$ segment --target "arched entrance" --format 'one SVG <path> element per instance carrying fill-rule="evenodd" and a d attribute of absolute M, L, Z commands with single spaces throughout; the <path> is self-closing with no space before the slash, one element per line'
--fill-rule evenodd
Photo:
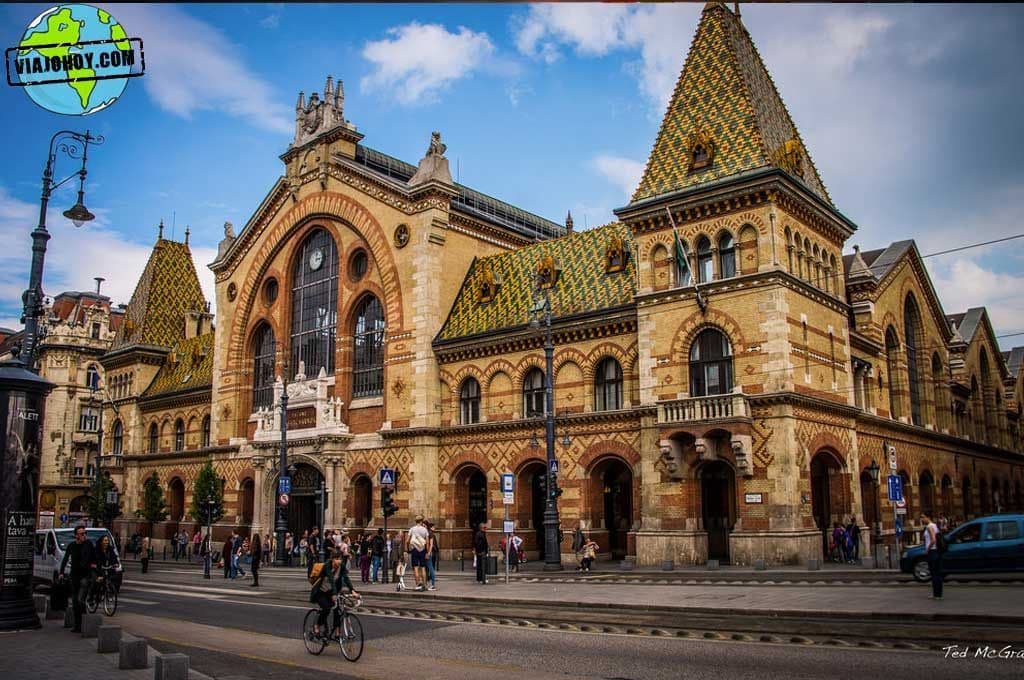
<path fill-rule="evenodd" d="M 317 512 L 316 497 L 323 479 L 321 473 L 310 464 L 298 463 L 294 472 L 291 485 L 292 491 L 288 508 L 288 530 L 294 535 L 301 536 L 302 532 L 319 526 L 319 517 Z M 272 489 L 276 492 L 277 486 L 276 479 Z"/>
<path fill-rule="evenodd" d="M 239 522 L 243 525 L 251 525 L 253 520 L 254 500 L 254 481 L 250 478 L 246 478 L 242 483 L 240 488 L 239 509 Z"/>
<path fill-rule="evenodd" d="M 455 477 L 456 492 L 455 497 L 455 510 L 457 527 L 467 527 L 475 532 L 479 525 L 487 520 L 487 478 L 483 471 L 475 465 L 467 465 L 460 469 Z"/>
<path fill-rule="evenodd" d="M 533 461 L 523 466 L 519 473 L 516 496 L 519 501 L 517 512 L 519 525 L 531 527 L 530 536 L 523 536 L 527 549 L 536 549 L 538 553 L 538 559 L 544 559 L 544 532 L 543 519 L 546 500 L 546 464 L 541 461 Z M 531 537 L 533 545 L 529 545 Z"/>
<path fill-rule="evenodd" d="M 180 521 L 184 515 L 184 501 L 185 493 L 183 481 L 179 478 L 175 477 L 169 483 L 168 503 L 169 511 L 169 521 L 174 522 Z"/>
<path fill-rule="evenodd" d="M 709 462 L 701 467 L 699 474 L 701 485 L 701 506 L 704 529 L 707 533 L 708 549 L 708 558 L 726 562 L 730 560 L 729 545 L 729 535 L 735 524 L 736 518 L 735 495 L 735 475 L 730 465 L 723 460 Z"/>
<path fill-rule="evenodd" d="M 842 483 L 842 467 L 838 457 L 829 451 L 819 451 L 811 460 L 810 469 L 812 512 L 816 526 L 822 534 L 823 556 L 828 554 L 829 535 L 833 522 L 844 522 L 844 515 L 849 514 L 848 495 Z"/>
<path fill-rule="evenodd" d="M 372 519 L 372 483 L 368 475 L 364 474 L 358 474 L 353 481 L 353 509 L 352 513 L 356 526 L 363 527 L 369 525 Z"/>
<path fill-rule="evenodd" d="M 591 497 L 598 501 L 594 510 L 603 509 L 603 528 L 607 530 L 608 549 L 614 559 L 621 559 L 626 556 L 628 549 L 628 534 L 632 527 L 633 501 L 633 478 L 631 468 L 620 459 L 612 457 L 601 462 L 593 468 L 592 479 L 596 482 L 598 493 Z"/>
<path fill-rule="evenodd" d="M 862 504 L 863 518 L 865 523 L 870 527 L 874 527 L 878 521 L 880 516 L 879 505 L 878 490 L 870 473 L 865 469 L 860 476 L 860 485 Z"/>

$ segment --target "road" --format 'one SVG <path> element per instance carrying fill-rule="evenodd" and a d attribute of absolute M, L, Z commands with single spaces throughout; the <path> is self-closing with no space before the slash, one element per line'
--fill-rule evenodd
<path fill-rule="evenodd" d="M 116 617 L 127 630 L 148 637 L 160 651 L 181 651 L 191 656 L 193 668 L 220 680 L 296 680 L 309 677 L 310 671 L 359 678 L 488 678 L 508 674 L 528 678 L 718 678 L 861 678 L 890 676 L 895 668 L 934 680 L 972 676 L 1019 678 L 1022 659 L 945 658 L 943 651 L 894 650 L 790 643 L 788 636 L 771 643 L 632 635 L 621 632 L 576 632 L 508 624 L 418 619 L 374 613 L 361 613 L 367 640 L 363 657 L 355 665 L 344 661 L 335 647 L 318 657 L 307 655 L 300 637 L 301 619 L 309 607 L 302 598 L 302 578 L 265 571 L 261 580 L 272 587 L 259 589 L 225 582 L 218 576 L 208 582 L 187 567 L 173 567 L 144 576 L 129 570 Z"/>

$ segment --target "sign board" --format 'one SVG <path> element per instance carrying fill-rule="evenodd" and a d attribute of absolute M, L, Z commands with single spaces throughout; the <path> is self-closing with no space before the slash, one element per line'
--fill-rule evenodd
<path fill-rule="evenodd" d="M 503 505 L 510 505 L 514 504 L 514 492 L 503 492 Z"/>
<path fill-rule="evenodd" d="M 35 524 L 35 512 L 15 511 L 8 510 L 3 512 L 4 542 L 3 562 L 0 568 L 2 575 L 2 584 L 4 588 L 19 588 L 30 589 L 32 584 Z"/>
<path fill-rule="evenodd" d="M 895 511 L 896 515 L 901 516 L 906 515 L 908 510 L 904 507 L 897 507 Z"/>
<path fill-rule="evenodd" d="M 904 498 L 900 498 L 896 500 L 895 504 L 897 508 L 900 508 L 905 509 L 906 507 L 906 501 Z"/>
<path fill-rule="evenodd" d="M 888 487 L 888 500 L 893 501 L 897 501 L 903 497 L 902 490 L 902 478 L 897 475 L 890 475 L 887 477 Z"/>
<path fill-rule="evenodd" d="M 763 504 L 763 493 L 745 493 L 744 499 L 746 504 Z"/>
<path fill-rule="evenodd" d="M 515 524 L 514 520 L 504 520 L 503 525 L 503 532 L 506 534 L 510 534 L 514 533 L 514 524 Z"/>
<path fill-rule="evenodd" d="M 550 473 L 553 475 L 559 475 L 559 465 L 557 459 L 552 459 L 550 462 Z"/>
<path fill-rule="evenodd" d="M 501 489 L 503 493 L 510 493 L 514 492 L 514 475 L 511 473 L 503 473 L 501 476 Z"/>
<path fill-rule="evenodd" d="M 396 477 L 394 468 L 381 468 L 379 472 L 379 483 L 383 486 L 394 486 Z"/>
<path fill-rule="evenodd" d="M 901 537 L 903 533 L 903 529 L 902 520 L 898 515 L 895 522 L 895 533 L 897 538 Z"/>
<path fill-rule="evenodd" d="M 283 507 L 288 506 L 290 499 L 290 495 L 287 493 L 281 493 L 278 497 L 278 504 Z"/>
<path fill-rule="evenodd" d="M 39 513 L 37 529 L 46 529 L 53 528 L 54 524 L 54 511 L 43 511 Z"/>
<path fill-rule="evenodd" d="M 289 430 L 296 430 L 316 428 L 316 408 L 311 406 L 294 409 L 287 410 L 287 426 Z"/>
<path fill-rule="evenodd" d="M 60 516 L 60 520 L 62 524 L 67 524 L 69 517 L 67 513 L 62 513 Z"/>
<path fill-rule="evenodd" d="M 279 478 L 278 491 L 279 494 L 291 494 L 291 478 L 288 476 L 283 476 Z"/>
<path fill-rule="evenodd" d="M 889 468 L 892 470 L 897 470 L 896 450 L 895 446 L 889 445 L 887 448 Z"/>

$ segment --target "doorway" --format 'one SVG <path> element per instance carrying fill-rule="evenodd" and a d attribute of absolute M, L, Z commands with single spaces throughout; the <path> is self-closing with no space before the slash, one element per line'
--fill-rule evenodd
<path fill-rule="evenodd" d="M 594 469 L 601 485 L 604 526 L 608 533 L 608 548 L 613 559 L 624 559 L 628 551 L 628 535 L 632 527 L 633 505 L 633 478 L 631 468 L 618 458 L 608 458 Z"/>
<path fill-rule="evenodd" d="M 729 548 L 729 536 L 735 524 L 735 475 L 728 463 L 719 460 L 710 462 L 703 466 L 700 473 L 703 524 L 707 535 L 709 559 L 716 559 L 723 563 L 728 563 L 730 559 Z"/>
<path fill-rule="evenodd" d="M 289 531 L 295 536 L 301 536 L 303 531 L 308 531 L 315 527 L 319 527 L 319 517 L 317 511 L 316 496 L 323 478 L 320 472 L 313 466 L 306 464 L 297 464 L 295 473 L 292 478 L 292 492 L 287 514 Z M 276 483 L 273 488 L 277 488 Z"/>
<path fill-rule="evenodd" d="M 525 465 L 519 473 L 518 487 L 520 490 L 516 496 L 520 499 L 518 509 L 518 519 L 520 523 L 529 522 L 535 545 L 538 552 L 538 559 L 544 560 L 545 540 L 543 520 L 546 501 L 546 495 L 547 483 L 545 462 L 535 461 Z"/>
<path fill-rule="evenodd" d="M 368 475 L 364 474 L 360 474 L 353 480 L 353 516 L 356 526 L 361 527 L 365 527 L 369 525 L 372 519 L 372 483 Z"/>
<path fill-rule="evenodd" d="M 812 512 L 816 527 L 821 531 L 823 556 L 829 555 L 829 538 L 833 522 L 837 516 L 841 519 L 850 511 L 843 507 L 844 490 L 840 482 L 841 466 L 836 457 L 825 451 L 816 454 L 811 461 L 810 469 Z"/>

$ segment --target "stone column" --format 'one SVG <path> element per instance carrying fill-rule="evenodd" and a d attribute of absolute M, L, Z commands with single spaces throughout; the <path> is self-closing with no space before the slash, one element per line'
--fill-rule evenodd
<path fill-rule="evenodd" d="M 338 459 L 334 457 L 325 459 L 325 484 L 329 492 L 324 517 L 325 526 L 330 527 L 335 527 L 335 507 L 337 507 L 337 494 L 335 486 L 336 470 Z"/>
<path fill-rule="evenodd" d="M 253 490 L 253 507 L 252 528 L 253 532 L 264 534 L 266 528 L 263 523 L 264 485 L 264 459 L 259 456 L 254 456 L 251 460 L 254 473 L 253 478 L 254 483 Z"/>

